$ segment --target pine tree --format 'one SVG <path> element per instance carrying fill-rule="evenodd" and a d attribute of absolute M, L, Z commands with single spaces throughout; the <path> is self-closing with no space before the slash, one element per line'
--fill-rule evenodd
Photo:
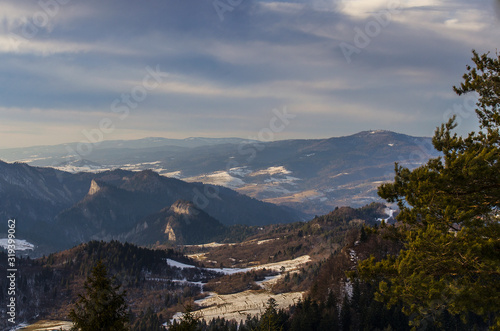
<path fill-rule="evenodd" d="M 368 236 L 365 230 L 365 226 L 363 226 L 360 231 L 360 242 L 364 243 L 365 242 L 368 240 Z"/>
<path fill-rule="evenodd" d="M 401 211 L 397 219 L 402 223 L 398 228 L 404 248 L 397 257 L 390 257 L 377 263 L 372 259 L 362 262 L 359 267 L 359 272 L 365 279 L 380 280 L 377 299 L 394 306 L 398 301 L 404 304 L 404 312 L 412 316 L 414 325 L 430 323 L 441 319 L 444 314 L 460 315 L 465 322 L 470 312 L 483 317 L 493 328 L 500 329 L 500 225 L 498 215 L 500 202 L 500 56 L 490 58 L 489 54 L 479 55 L 473 50 L 474 69 L 469 65 L 460 87 L 453 87 L 458 94 L 477 92 L 479 96 L 476 112 L 480 121 L 480 131 L 470 133 L 464 138 L 452 132 L 457 125 L 454 117 L 436 130 L 433 140 L 434 147 L 442 153 L 441 157 L 429 160 L 427 164 L 413 170 L 396 165 L 395 182 L 382 185 L 379 189 L 379 195 L 390 202 L 397 202 Z"/>
<path fill-rule="evenodd" d="M 259 326 L 259 330 L 266 331 L 278 331 L 283 329 L 279 322 L 278 314 L 277 309 L 278 306 L 274 298 L 269 298 L 267 302 L 267 306 L 265 311 L 261 318 Z"/>
<path fill-rule="evenodd" d="M 115 277 L 109 279 L 106 268 L 102 261 L 98 261 L 84 285 L 85 295 L 79 294 L 79 298 L 75 304 L 69 315 L 74 324 L 72 330 L 91 331 L 102 330 L 110 331 L 127 330 L 127 324 L 129 320 L 127 305 L 125 301 L 125 291 L 119 292 L 120 285 L 115 285 Z"/>
<path fill-rule="evenodd" d="M 182 316 L 180 322 L 176 322 L 178 321 L 174 320 L 174 323 L 170 326 L 169 330 L 174 331 L 194 331 L 197 329 L 198 323 L 198 318 L 193 314 L 193 310 L 191 305 L 187 305 L 185 308 L 185 311 Z"/>
<path fill-rule="evenodd" d="M 348 297 L 345 295 L 343 300 L 340 314 L 341 330 L 346 331 L 350 331 L 352 322 L 351 317 L 351 311 L 350 307 L 351 305 Z"/>

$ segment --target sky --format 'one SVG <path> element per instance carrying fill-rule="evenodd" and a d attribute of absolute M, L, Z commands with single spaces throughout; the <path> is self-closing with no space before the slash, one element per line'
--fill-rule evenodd
<path fill-rule="evenodd" d="M 0 14 L 0 148 L 151 137 L 183 138 L 192 137 L 236 137 L 266 140 L 337 137 L 367 130 L 388 130 L 419 136 L 431 136 L 436 128 L 453 114 L 458 114 L 458 133 L 475 130 L 474 96 L 458 97 L 451 88 L 460 83 L 467 64 L 471 64 L 472 50 L 495 53 L 500 44 L 500 5 L 498 0 L 323 0 L 301 1 L 215 0 L 46 0 L 34 1 L 2 0 Z"/>

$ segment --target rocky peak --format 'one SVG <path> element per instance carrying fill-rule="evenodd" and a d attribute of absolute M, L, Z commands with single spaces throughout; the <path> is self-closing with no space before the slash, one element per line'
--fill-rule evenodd
<path fill-rule="evenodd" d="M 171 211 L 177 214 L 190 215 L 195 215 L 197 214 L 197 210 L 193 203 L 188 201 L 182 200 L 177 200 L 170 208 Z"/>
<path fill-rule="evenodd" d="M 170 223 L 168 223 L 164 232 L 168 237 L 168 240 L 171 241 L 176 241 L 177 239 L 176 235 L 173 228 L 172 227 Z"/>
<path fill-rule="evenodd" d="M 93 195 L 99 192 L 102 188 L 94 179 L 92 179 L 90 188 L 88 194 L 89 195 Z"/>

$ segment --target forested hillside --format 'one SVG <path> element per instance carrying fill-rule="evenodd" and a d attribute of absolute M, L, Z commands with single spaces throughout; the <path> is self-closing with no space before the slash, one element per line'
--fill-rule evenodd
<path fill-rule="evenodd" d="M 201 297 L 202 283 L 205 291 L 221 293 L 233 293 L 250 288 L 259 289 L 257 282 L 277 273 L 264 270 L 225 276 L 217 272 L 220 267 L 235 267 L 246 268 L 272 262 L 286 261 L 305 255 L 312 257 L 312 261 L 297 272 L 288 273 L 272 287 L 272 293 L 283 293 L 308 290 L 326 258 L 333 252 L 340 252 L 345 243 L 356 236 L 354 231 L 364 224 L 377 224 L 377 218 L 386 217 L 383 204 L 372 204 L 359 209 L 343 207 L 310 221 L 260 227 L 231 227 L 227 238 L 236 240 L 233 244 L 182 246 L 177 246 L 178 251 L 161 245 L 156 249 L 146 249 L 128 243 L 92 241 L 61 252 L 37 259 L 23 258 L 18 260 L 18 289 L 19 305 L 18 320 L 30 320 L 34 315 L 39 318 L 67 320 L 71 306 L 83 289 L 83 284 L 97 261 L 102 260 L 109 271 L 126 292 L 133 324 L 164 323 L 176 312 L 183 311 L 186 304 L 193 304 L 193 300 Z M 210 270 L 200 268 L 177 268 L 167 263 L 167 258 L 188 264 L 214 268 Z M 6 266 L 2 265 L 0 286 L 5 290 L 7 285 L 5 274 Z M 204 257 L 197 261 L 187 258 L 184 254 Z M 3 254 L 0 263 L 5 264 L 7 259 Z"/>
<path fill-rule="evenodd" d="M 146 313 L 148 307 L 154 311 L 168 310 L 179 305 L 200 293 L 201 287 L 191 284 L 195 282 L 205 282 L 217 276 L 217 272 L 213 272 L 201 269 L 180 269 L 169 265 L 165 259 L 170 259 L 195 264 L 192 260 L 173 250 L 153 250 L 142 248 L 129 244 L 123 244 L 116 241 L 105 242 L 92 241 L 69 250 L 54 254 L 36 260 L 25 258 L 17 260 L 17 298 L 18 302 L 17 321 L 30 320 L 35 316 L 50 319 L 56 319 L 67 320 L 69 312 L 78 294 L 82 293 L 83 283 L 97 261 L 102 260 L 108 269 L 110 274 L 115 276 L 121 285 L 127 292 L 127 297 L 132 314 L 141 314 Z M 6 275 L 6 254 L 0 252 L 0 279 L 1 296 L 6 295 L 8 285 Z M 7 321 L 3 318 L 1 328 L 5 330 Z M 5 314 L 4 307 L 1 314 Z"/>

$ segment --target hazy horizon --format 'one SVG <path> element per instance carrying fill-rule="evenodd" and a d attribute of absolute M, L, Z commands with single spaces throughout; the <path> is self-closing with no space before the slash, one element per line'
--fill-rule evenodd
<path fill-rule="evenodd" d="M 99 145 L 100 143 L 122 141 L 136 141 L 150 139 L 162 139 L 183 141 L 191 139 L 229 139 L 254 140 L 264 142 L 269 142 L 291 140 L 320 140 L 352 136 L 364 132 L 389 132 L 411 136 L 423 138 L 431 138 L 433 135 L 425 136 L 416 136 L 407 134 L 407 133 L 381 129 L 373 129 L 369 130 L 365 130 L 343 135 L 335 135 L 326 137 L 308 138 L 286 138 L 270 140 L 266 140 L 252 139 L 252 137 L 206 137 L 201 136 L 197 137 L 174 138 L 168 137 L 153 136 L 137 138 L 123 139 L 106 139 L 101 141 L 97 143 L 89 142 L 93 144 Z M 82 143 L 82 141 L 71 141 L 69 142 L 64 142 L 55 144 L 39 145 L 32 145 L 16 147 L 10 147 L 4 148 L 0 147 L 0 150 L 15 149 L 31 148 L 42 147 L 48 147 L 64 145 L 68 145 Z M 85 138 L 83 141 L 85 143 L 89 143 Z"/>

